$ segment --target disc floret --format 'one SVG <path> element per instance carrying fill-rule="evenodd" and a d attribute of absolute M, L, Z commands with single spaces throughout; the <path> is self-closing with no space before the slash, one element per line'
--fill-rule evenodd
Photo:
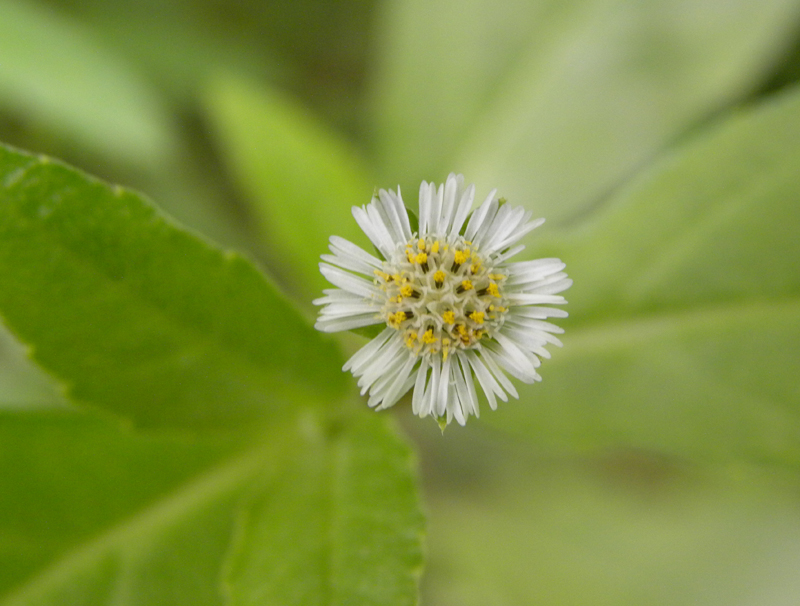
<path fill-rule="evenodd" d="M 491 338 L 503 324 L 506 308 L 503 286 L 506 276 L 493 272 L 491 260 L 484 259 L 477 246 L 462 236 L 449 237 L 430 235 L 419 237 L 415 234 L 405 245 L 399 244 L 391 258 L 384 262 L 382 270 L 375 270 L 375 282 L 386 296 L 380 313 L 387 325 L 401 333 L 406 347 L 417 356 L 440 356 L 444 361 L 452 351 L 474 348 L 482 339 Z"/>

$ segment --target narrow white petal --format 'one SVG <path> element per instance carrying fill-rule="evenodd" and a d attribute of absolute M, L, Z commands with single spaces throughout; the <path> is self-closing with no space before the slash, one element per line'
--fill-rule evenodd
<path fill-rule="evenodd" d="M 315 325 L 316 329 L 326 333 L 345 331 L 372 325 L 377 324 L 383 321 L 381 317 L 376 317 L 374 313 L 367 315 L 349 316 L 344 318 L 334 319 L 320 318 Z"/>
<path fill-rule="evenodd" d="M 382 262 L 373 255 L 365 251 L 360 247 L 353 243 L 343 238 L 333 235 L 330 239 L 329 249 L 335 254 L 346 254 L 355 258 L 359 259 L 365 263 L 379 269 L 382 267 Z"/>
<path fill-rule="evenodd" d="M 397 332 L 393 329 L 387 326 L 379 335 L 374 338 L 351 357 L 346 363 L 343 368 L 345 372 L 352 368 L 355 375 L 361 368 L 363 363 L 371 359 L 389 338 L 393 334 Z"/>
<path fill-rule="evenodd" d="M 470 351 L 466 352 L 467 358 L 489 403 L 491 409 L 495 410 L 497 406 L 497 402 L 495 396 L 496 393 L 504 402 L 508 399 L 505 393 L 483 363 L 477 356 L 474 351 Z"/>
<path fill-rule="evenodd" d="M 366 275 L 370 275 L 374 274 L 374 267 L 354 257 L 341 255 L 341 256 L 326 254 L 321 255 L 322 260 L 330 264 Z"/>
<path fill-rule="evenodd" d="M 524 307 L 518 306 L 510 309 L 507 318 L 520 318 L 543 319 L 552 317 L 559 318 L 565 318 L 569 315 L 567 311 L 559 308 L 543 307 L 534 307 L 536 306 Z"/>
<path fill-rule="evenodd" d="M 513 305 L 532 305 L 555 304 L 565 304 L 566 302 L 563 296 L 558 295 L 544 294 L 509 293 L 508 296 L 509 303 Z"/>
<path fill-rule="evenodd" d="M 491 224 L 487 225 L 476 234 L 474 241 L 477 246 L 480 246 L 482 251 L 486 254 L 490 254 L 496 250 L 494 243 L 504 239 L 515 227 L 525 211 L 523 208 L 512 208 L 508 203 L 499 208 L 497 214 Z"/>
<path fill-rule="evenodd" d="M 461 196 L 449 233 L 450 238 L 458 235 L 472 207 L 475 193 L 475 188 L 474 184 L 470 184 Z"/>
<path fill-rule="evenodd" d="M 437 417 L 443 416 L 447 408 L 448 395 L 450 384 L 450 371 L 452 356 L 449 356 L 442 364 L 439 386 L 437 396 L 435 412 Z"/>
<path fill-rule="evenodd" d="M 403 389 L 406 385 L 413 367 L 417 360 L 416 356 L 409 354 L 408 359 L 397 373 L 391 385 L 387 388 L 380 404 L 376 410 L 386 409 L 394 405 L 405 393 L 408 389 Z"/>
<path fill-rule="evenodd" d="M 362 394 L 365 393 L 366 389 L 386 371 L 398 358 L 398 356 L 405 345 L 400 337 L 396 337 L 390 339 L 384 348 L 373 358 L 365 365 L 358 384 L 362 387 Z"/>
<path fill-rule="evenodd" d="M 499 264 L 514 256 L 526 248 L 524 245 L 519 245 L 506 251 L 501 254 L 494 257 L 494 263 Z"/>
<path fill-rule="evenodd" d="M 481 358 L 484 362 L 492 374 L 499 382 L 506 392 L 518 400 L 519 396 L 514 386 L 504 373 L 497 363 L 492 352 L 485 348 L 481 352 Z"/>
<path fill-rule="evenodd" d="M 428 232 L 430 222 L 431 204 L 432 204 L 429 184 L 427 182 L 423 181 L 420 186 L 419 197 L 419 234 L 424 234 Z"/>
<path fill-rule="evenodd" d="M 511 207 L 507 204 L 500 206 L 498 201 L 495 205 L 496 213 L 492 214 L 491 210 L 484 221 L 482 226 L 478 230 L 473 239 L 474 244 L 482 248 L 485 241 L 489 241 L 500 227 L 507 221 L 512 211 Z"/>
<path fill-rule="evenodd" d="M 390 258 L 392 250 L 391 241 L 385 229 L 381 224 L 382 232 L 374 223 L 368 212 L 367 208 L 357 206 L 352 208 L 352 213 L 356 221 L 372 243 L 381 253 L 386 258 Z"/>
<path fill-rule="evenodd" d="M 320 270 L 323 275 L 329 282 L 351 293 L 368 298 L 376 295 L 380 296 L 381 292 L 372 282 L 356 276 L 341 269 L 324 263 L 320 263 Z"/>
<path fill-rule="evenodd" d="M 530 378 L 531 383 L 536 375 L 536 367 L 532 361 L 528 358 L 523 350 L 509 338 L 501 332 L 497 332 L 494 336 L 495 341 L 499 344 L 504 353 L 507 355 L 506 360 L 511 360 L 519 371 L 521 377 Z"/>
<path fill-rule="evenodd" d="M 514 243 L 518 241 L 533 230 L 540 226 L 544 222 L 544 218 L 539 220 L 527 223 L 519 226 L 515 229 L 504 239 L 494 244 L 494 248 L 497 250 L 502 250 Z"/>
<path fill-rule="evenodd" d="M 342 317 L 350 315 L 364 314 L 368 313 L 380 315 L 380 308 L 371 302 L 362 299 L 357 301 L 331 303 L 320 311 L 320 316 L 326 318 L 333 318 Z"/>
<path fill-rule="evenodd" d="M 441 363 L 440 359 L 434 356 L 430 364 L 431 368 L 431 376 L 424 397 L 422 409 L 420 413 L 422 415 L 432 415 L 434 411 L 436 396 L 438 393 L 440 379 Z"/>
<path fill-rule="evenodd" d="M 381 188 L 378 200 L 373 202 L 376 208 L 382 217 L 389 233 L 395 243 L 403 242 L 408 240 L 405 234 L 401 217 L 398 211 L 391 193 Z"/>
<path fill-rule="evenodd" d="M 386 192 L 387 201 L 392 207 L 399 220 L 404 241 L 411 238 L 412 234 L 407 210 L 403 201 L 399 185 L 396 192 L 390 190 Z"/>
<path fill-rule="evenodd" d="M 441 230 L 440 226 L 441 220 L 443 200 L 443 185 L 439 186 L 438 191 L 433 183 L 430 184 L 431 192 L 431 213 L 429 227 L 431 233 L 436 234 L 440 234 Z"/>
<path fill-rule="evenodd" d="M 396 240 L 380 211 L 378 204 L 372 203 L 367 206 L 366 211 L 381 241 L 379 248 L 386 258 L 390 257 L 392 252 L 400 241 Z"/>
<path fill-rule="evenodd" d="M 454 173 L 450 173 L 445 184 L 442 211 L 437 233 L 442 234 L 448 233 L 452 220 L 452 215 L 454 210 L 459 187 L 459 181 L 457 177 Z M 460 181 L 463 183 L 463 176 Z"/>
<path fill-rule="evenodd" d="M 459 351 L 456 355 L 459 364 L 454 363 L 453 373 L 455 377 L 455 384 L 464 416 L 467 417 L 471 414 L 479 417 L 478 405 L 473 383 L 472 372 L 469 368 L 467 358 Z"/>
<path fill-rule="evenodd" d="M 497 190 L 493 189 L 489 194 L 484 201 L 472 215 L 469 220 L 465 234 L 465 239 L 472 240 L 475 234 L 482 225 L 492 206 L 495 207 L 491 217 L 493 217 L 498 203 L 494 198 Z"/>
<path fill-rule="evenodd" d="M 427 373 L 430 366 L 426 358 L 423 357 L 421 361 L 420 366 L 417 372 L 412 400 L 412 412 L 417 415 L 424 416 L 421 412 L 422 408 L 423 398 L 425 391 L 425 387 L 427 380 Z"/>

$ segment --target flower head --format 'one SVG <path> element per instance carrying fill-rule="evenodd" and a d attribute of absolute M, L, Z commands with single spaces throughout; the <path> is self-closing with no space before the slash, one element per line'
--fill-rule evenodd
<path fill-rule="evenodd" d="M 525 247 L 515 243 L 545 220 L 530 220 L 532 213 L 496 198 L 494 189 L 473 213 L 474 185 L 465 188 L 463 176 L 450 173 L 444 186 L 423 182 L 420 187 L 418 227 L 414 226 L 398 192 L 381 190 L 366 207 L 353 207 L 353 216 L 377 250 L 380 258 L 337 236 L 330 237 L 330 254 L 322 255 L 321 272 L 335 287 L 313 302 L 322 306 L 316 328 L 327 333 L 377 325 L 385 328 L 343 366 L 357 377 L 362 395 L 368 393 L 370 407 L 389 408 L 413 387 L 412 410 L 420 416 L 432 415 L 443 426 L 454 419 L 463 426 L 470 414 L 479 415 L 476 380 L 492 409 L 509 394 L 519 397 L 506 373 L 528 384 L 542 379 L 537 372 L 541 358 L 550 358 L 546 344 L 562 345 L 554 335 L 564 331 L 545 319 L 568 316 L 562 309 L 543 306 L 567 303 L 559 294 L 573 283 L 562 270 L 566 267 L 558 258 L 508 262 Z"/>

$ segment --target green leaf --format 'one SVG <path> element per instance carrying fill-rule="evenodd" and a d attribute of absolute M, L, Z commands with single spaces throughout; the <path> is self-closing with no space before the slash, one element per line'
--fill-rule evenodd
<path fill-rule="evenodd" d="M 91 33 L 53 9 L 18 0 L 5 0 L 0 6 L 0 108 L 17 116 L 47 129 L 91 151 L 147 169 L 155 168 L 169 158 L 175 147 L 174 133 L 160 101 L 142 78 L 109 50 L 95 41 Z"/>
<path fill-rule="evenodd" d="M 228 573 L 230 604 L 408 605 L 417 603 L 417 580 L 421 566 L 420 540 L 422 528 L 409 460 L 409 451 L 387 427 L 383 418 L 367 413 L 345 420 L 338 431 L 327 435 L 309 423 L 304 436 L 286 453 L 281 472 L 275 479 L 256 492 L 239 525 L 240 538 L 233 550 Z"/>
<path fill-rule="evenodd" d="M 49 407 L 55 405 L 64 405 L 63 397 L 59 392 L 57 384 L 40 369 L 35 366 L 27 357 L 25 349 L 8 332 L 4 327 L 0 326 L 0 408 L 39 407 Z"/>
<path fill-rule="evenodd" d="M 0 411 L 0 602 L 2 606 L 118 604 L 131 605 L 223 605 L 219 570 L 233 530 L 233 510 L 244 485 L 263 465 L 262 456 L 240 455 L 232 440 L 189 440 L 163 434 L 159 436 L 137 436 L 101 419 L 77 414 L 15 414 Z"/>
<path fill-rule="evenodd" d="M 388 4 L 381 34 L 382 60 L 375 91 L 376 146 L 383 174 L 409 175 L 403 186 L 457 171 L 486 189 L 497 186 L 511 201 L 527 204 L 554 224 L 576 216 L 613 188 L 664 145 L 720 107 L 730 103 L 759 83 L 765 69 L 793 38 L 798 18 L 796 0 L 728 1 L 722 14 L 716 0 L 657 0 L 648 2 L 521 0 L 500 4 L 487 0 L 394 1 Z"/>
<path fill-rule="evenodd" d="M 258 87 L 242 79 L 223 75 L 211 82 L 206 97 L 207 113 L 229 169 L 238 186 L 250 202 L 258 219 L 268 253 L 273 258 L 277 274 L 291 284 L 299 297 L 310 299 L 328 285 L 318 270 L 320 254 L 327 252 L 327 243 L 330 235 L 337 235 L 367 246 L 368 242 L 351 215 L 350 207 L 369 203 L 374 187 L 362 160 L 350 145 L 314 118 L 307 110 L 277 92 Z"/>
<path fill-rule="evenodd" d="M 0 312 L 16 336 L 33 347 L 33 358 L 67 384 L 72 399 L 118 413 L 144 425 L 166 425 L 214 428 L 279 414 L 314 397 L 336 398 L 345 386 L 338 355 L 249 262 L 238 255 L 219 250 L 178 227 L 139 195 L 98 181 L 59 163 L 2 147 L 0 151 Z"/>
<path fill-rule="evenodd" d="M 422 594 L 423 603 L 467 606 L 537 604 L 601 604 L 609 606 L 699 604 L 706 606 L 746 606 L 754 604 L 793 604 L 800 589 L 800 522 L 797 515 L 797 484 L 743 469 L 732 477 L 703 475 L 659 460 L 626 453 L 591 462 L 552 461 L 531 456 L 531 445 L 472 439 L 438 458 L 431 470 L 429 562 Z M 447 486 L 460 480 L 460 490 Z M 470 469 L 466 485 L 463 470 Z"/>
<path fill-rule="evenodd" d="M 739 113 L 657 165 L 618 197 L 584 229 L 564 241 L 544 243 L 541 252 L 562 255 L 576 284 L 568 293 L 570 314 L 563 351 L 557 350 L 543 368 L 544 384 L 521 390 L 522 403 L 506 405 L 498 415 L 486 415 L 490 422 L 530 437 L 542 445 L 581 449 L 622 445 L 656 450 L 705 462 L 757 461 L 800 468 L 800 388 L 795 377 L 800 364 L 800 242 L 795 227 L 800 223 L 800 91 L 796 89 L 754 110 Z"/>
<path fill-rule="evenodd" d="M 136 435 L 100 418 L 75 414 L 14 414 L 0 411 L 0 602 L 1 606 L 95 605 L 113 603 L 123 606 L 222 605 L 230 557 L 248 573 L 233 585 L 234 593 L 253 589 L 280 594 L 287 582 L 301 588 L 323 588 L 335 603 L 413 604 L 420 561 L 420 523 L 408 449 L 377 415 L 361 410 L 326 438 L 319 433 L 319 419 L 309 415 L 297 422 L 257 433 L 263 445 L 245 436 L 189 438 L 161 431 L 158 435 Z M 283 542 L 260 540 L 266 526 L 281 534 Z M 274 521 L 260 519 L 265 510 L 278 512 Z M 254 580 L 247 575 L 257 566 L 263 575 Z M 320 579 L 320 558 L 326 558 L 324 576 Z M 325 534 L 312 532 L 323 525 Z"/>

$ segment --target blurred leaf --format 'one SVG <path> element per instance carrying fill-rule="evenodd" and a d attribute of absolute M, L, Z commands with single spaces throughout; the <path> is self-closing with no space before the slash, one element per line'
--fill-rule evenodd
<path fill-rule="evenodd" d="M 14 333 L 33 346 L 33 358 L 65 382 L 73 399 L 124 415 L 141 424 L 205 427 L 229 426 L 289 409 L 310 396 L 336 398 L 345 386 L 339 356 L 250 263 L 236 254 L 221 251 L 177 227 L 138 194 L 109 186 L 61 164 L 0 147 L 0 310 Z"/>
<path fill-rule="evenodd" d="M 717 0 L 659 0 L 648 2 L 605 0 L 510 2 L 436 0 L 432 2 L 398 0 L 389 4 L 380 37 L 384 52 L 375 93 L 376 140 L 383 173 L 408 175 L 408 185 L 455 170 L 487 188 L 497 185 L 509 199 L 525 203 L 554 223 L 573 218 L 614 187 L 665 144 L 721 106 L 728 104 L 759 83 L 765 69 L 792 40 L 800 12 L 796 0 L 731 0 L 722 11 Z"/>
<path fill-rule="evenodd" d="M 65 404 L 63 396 L 59 393 L 58 384 L 30 361 L 25 350 L 4 327 L 0 326 L 0 408 L 16 408 L 61 406 Z"/>
<path fill-rule="evenodd" d="M 223 605 L 219 571 L 233 531 L 234 508 L 243 487 L 264 465 L 264 453 L 237 454 L 231 440 L 193 440 L 166 436 L 137 436 L 121 430 L 117 426 L 86 415 L 0 413 L 0 604 L 6 606 L 118 604 L 128 606 Z M 215 467 L 221 457 L 229 457 L 223 465 Z"/>
<path fill-rule="evenodd" d="M 384 419 L 369 412 L 350 419 L 334 436 L 324 436 L 309 426 L 306 435 L 284 454 L 286 463 L 275 480 L 257 491 L 239 527 L 241 536 L 230 559 L 228 579 L 231 604 L 301 604 L 408 605 L 417 604 L 417 583 L 422 561 L 420 547 L 422 520 L 419 514 L 408 448 L 388 429 Z"/>
<path fill-rule="evenodd" d="M 327 239 L 334 234 L 368 245 L 350 213 L 351 206 L 369 203 L 374 188 L 362 161 L 351 147 L 297 104 L 277 93 L 230 76 L 223 76 L 211 82 L 206 99 L 207 112 L 217 138 L 223 151 L 222 155 L 241 190 L 252 203 L 269 252 L 275 260 L 276 271 L 304 297 L 316 296 L 327 284 L 318 271 L 319 255 L 327 251 Z"/>
<path fill-rule="evenodd" d="M 522 390 L 522 403 L 506 405 L 499 414 L 486 416 L 491 422 L 533 438 L 538 444 L 574 448 L 623 445 L 656 450 L 704 461 L 751 460 L 800 467 L 800 387 L 795 377 L 800 366 L 800 240 L 795 232 L 800 219 L 800 90 L 794 90 L 751 111 L 738 114 L 656 166 L 620 195 L 584 229 L 563 241 L 542 244 L 544 254 L 558 250 L 576 283 L 568 295 L 572 326 L 567 328 L 564 351 L 555 351 L 554 360 L 545 364 L 543 385 Z"/>
<path fill-rule="evenodd" d="M 449 456 L 439 457 L 431 476 L 430 562 L 423 586 L 423 602 L 445 606 L 492 606 L 597 604 L 602 606 L 700 604 L 704 606 L 751 606 L 755 604 L 793 604 L 800 589 L 800 521 L 797 516 L 796 486 L 750 471 L 733 478 L 701 476 L 629 454 L 588 465 L 548 462 L 532 457 L 530 445 L 473 444 L 479 456 L 467 454 L 459 435 L 459 445 Z M 471 490 L 447 490 L 446 483 L 467 468 Z"/>
<path fill-rule="evenodd" d="M 172 127 L 153 90 L 131 69 L 109 51 L 95 42 L 90 32 L 54 11 L 20 0 L 6 0 L 0 4 L 0 108 L 43 126 L 76 144 L 141 168 L 151 169 L 168 159 L 175 145 Z"/>
<path fill-rule="evenodd" d="M 194 439 L 130 434 L 105 421 L 84 415 L 0 414 L 0 605 L 121 605 L 222 605 L 224 562 L 235 536 L 233 600 L 254 591 L 279 594 L 289 586 L 311 592 L 315 603 L 380 604 L 395 605 L 415 603 L 421 524 L 408 449 L 377 415 L 360 410 L 335 436 L 324 436 L 313 418 L 265 433 L 266 446 L 253 446 L 240 439 Z M 245 501 L 248 506 L 237 530 L 235 512 Z M 246 492 L 256 497 L 242 500 Z"/>

